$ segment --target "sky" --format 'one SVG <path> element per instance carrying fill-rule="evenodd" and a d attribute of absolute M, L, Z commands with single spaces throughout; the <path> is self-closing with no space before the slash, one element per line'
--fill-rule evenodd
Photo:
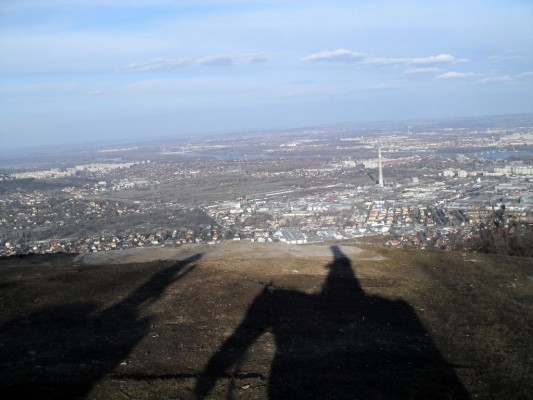
<path fill-rule="evenodd" d="M 421 119 L 523 113 L 533 111 L 533 0 L 508 0 L 504 1 L 478 0 L 461 1 L 359 0 L 344 1 L 284 0 L 257 1 L 235 0 L 1 0 L 0 5 L 0 139 L 3 147 L 33 146 L 190 136 L 351 122 Z"/>

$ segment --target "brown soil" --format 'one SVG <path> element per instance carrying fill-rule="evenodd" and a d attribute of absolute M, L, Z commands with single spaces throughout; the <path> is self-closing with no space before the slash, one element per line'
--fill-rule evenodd
<path fill-rule="evenodd" d="M 394 250 L 378 247 L 359 248 L 350 243 L 306 246 L 227 243 L 221 245 L 111 252 L 77 256 L 60 255 L 19 257 L 0 260 L 1 329 L 0 334 L 0 382 L 2 398 L 179 399 L 215 398 L 256 399 L 318 398 L 323 399 L 372 399 L 529 398 L 532 389 L 533 263 L 528 259 L 470 254 Z"/>

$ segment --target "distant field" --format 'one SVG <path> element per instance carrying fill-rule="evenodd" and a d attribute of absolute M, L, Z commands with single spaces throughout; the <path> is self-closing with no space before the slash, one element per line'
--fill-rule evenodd
<path fill-rule="evenodd" d="M 223 399 L 329 398 L 334 399 L 372 398 L 429 399 L 529 399 L 532 391 L 533 361 L 533 262 L 529 259 L 471 254 L 396 250 L 377 246 L 357 247 L 352 241 L 328 245 L 290 246 L 279 244 L 246 244 L 229 242 L 214 246 L 204 245 L 98 253 L 79 256 L 56 255 L 18 257 L 0 260 L 1 332 L 0 384 L 3 398 L 180 399 L 208 398 Z"/>
<path fill-rule="evenodd" d="M 256 194 L 285 189 L 294 187 L 298 183 L 281 179 L 275 180 L 249 181 L 244 183 L 237 180 L 228 182 L 221 184 L 218 181 L 206 182 L 187 181 L 187 183 L 162 183 L 157 188 L 144 190 L 132 189 L 116 191 L 105 197 L 116 200 L 136 200 L 151 201 L 155 200 L 172 201 L 186 204 L 204 202 L 211 203 L 226 200 L 231 200 L 244 194 L 248 196 L 252 196 Z"/>
<path fill-rule="evenodd" d="M 104 196 L 104 198 L 122 201 L 154 201 L 159 200 L 176 202 L 185 204 L 196 203 L 215 203 L 219 201 L 231 200 L 243 195 L 251 197 L 282 190 L 305 188 L 306 183 L 305 179 L 285 178 L 260 178 L 254 179 L 248 176 L 227 176 L 222 183 L 216 179 L 206 179 L 171 182 L 164 182 L 152 189 L 129 189 L 116 191 Z M 342 180 L 343 183 L 353 185 L 368 185 L 371 180 L 366 174 L 362 176 L 353 176 Z M 322 183 L 316 183 L 312 186 L 321 187 Z M 330 184 L 338 182 L 327 182 Z"/>

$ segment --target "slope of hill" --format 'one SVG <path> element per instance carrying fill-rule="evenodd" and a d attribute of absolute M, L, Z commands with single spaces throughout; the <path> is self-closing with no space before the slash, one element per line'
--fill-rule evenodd
<path fill-rule="evenodd" d="M 330 245 L 293 246 L 228 243 L 215 246 L 187 246 L 177 249 L 156 249 L 89 254 L 82 256 L 59 255 L 18 257 L 0 260 L 1 332 L 0 384 L 3 398 L 180 399 L 219 398 L 251 399 L 313 398 L 330 399 L 376 398 L 434 399 L 463 398 L 530 398 L 533 369 L 533 265 L 531 259 L 473 254 L 394 250 L 381 247 L 357 247 L 348 241 Z"/>

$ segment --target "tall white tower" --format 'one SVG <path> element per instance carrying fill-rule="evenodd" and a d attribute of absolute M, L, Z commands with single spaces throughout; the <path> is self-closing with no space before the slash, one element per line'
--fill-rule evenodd
<path fill-rule="evenodd" d="M 381 149 L 379 146 L 378 153 L 378 166 L 379 170 L 378 187 L 382 188 L 383 187 L 384 187 L 383 177 L 382 168 L 382 162 Z"/>

